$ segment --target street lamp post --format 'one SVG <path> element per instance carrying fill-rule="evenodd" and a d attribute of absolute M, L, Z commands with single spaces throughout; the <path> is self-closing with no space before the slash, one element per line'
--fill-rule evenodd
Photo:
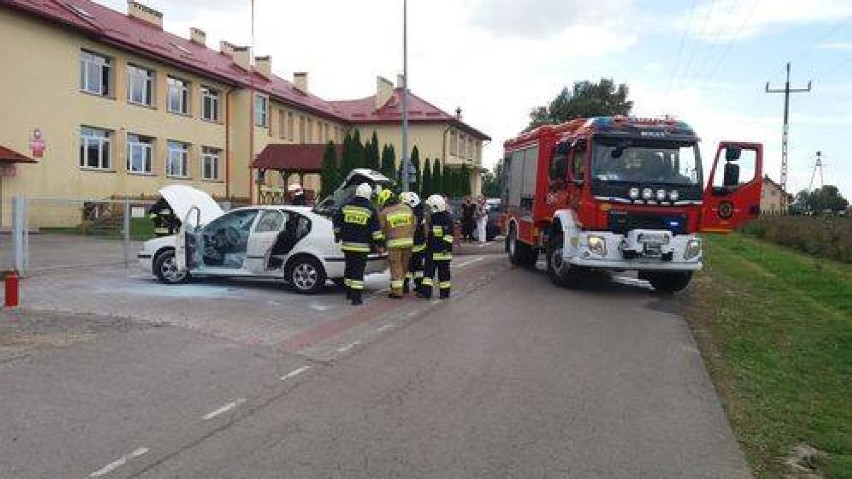
<path fill-rule="evenodd" d="M 401 173 L 402 191 L 409 191 L 409 169 L 408 136 L 408 97 L 407 74 L 407 0 L 403 0 L 403 64 L 402 87 L 402 133 L 401 142 L 402 146 L 401 167 Z"/>

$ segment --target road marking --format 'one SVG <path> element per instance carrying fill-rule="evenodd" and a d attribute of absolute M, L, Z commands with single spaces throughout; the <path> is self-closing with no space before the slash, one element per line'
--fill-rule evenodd
<path fill-rule="evenodd" d="M 143 455 L 149 452 L 149 449 L 144 447 L 140 447 L 130 453 L 130 454 L 123 456 L 117 460 L 90 474 L 89 478 L 94 478 L 103 476 L 123 465 L 126 464 L 129 459 L 135 458 Z"/>
<path fill-rule="evenodd" d="M 480 256 L 464 262 L 455 264 L 451 264 L 451 266 L 458 268 L 462 268 L 473 263 L 484 260 L 485 258 L 481 256 Z"/>
<path fill-rule="evenodd" d="M 328 305 L 323 305 L 315 302 L 311 302 L 308 307 L 314 310 L 323 312 L 327 310 L 331 307 Z"/>
<path fill-rule="evenodd" d="M 303 366 L 286 374 L 280 378 L 281 382 L 292 378 L 310 369 L 312 367 L 310 366 Z"/>
<path fill-rule="evenodd" d="M 336 350 L 341 353 L 342 353 L 346 352 L 350 350 L 359 344 L 360 344 L 360 341 L 355 341 L 347 345 L 341 347 Z"/>
<path fill-rule="evenodd" d="M 233 409 L 238 405 L 243 403 L 247 400 L 241 398 L 227 404 L 203 416 L 203 420 L 208 420 Z"/>
<path fill-rule="evenodd" d="M 377 332 L 381 332 L 391 328 L 394 326 L 390 324 L 386 324 L 376 329 Z"/>

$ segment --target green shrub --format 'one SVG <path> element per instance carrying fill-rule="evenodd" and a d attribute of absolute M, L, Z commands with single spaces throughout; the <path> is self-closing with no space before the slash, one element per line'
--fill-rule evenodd
<path fill-rule="evenodd" d="M 807 216 L 763 216 L 743 226 L 740 230 L 746 234 L 814 255 L 848 263 L 852 263 L 852 219 L 845 217 Z"/>

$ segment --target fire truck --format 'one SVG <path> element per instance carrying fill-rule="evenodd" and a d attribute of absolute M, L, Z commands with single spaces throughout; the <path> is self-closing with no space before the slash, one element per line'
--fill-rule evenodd
<path fill-rule="evenodd" d="M 680 120 L 615 116 L 575 119 L 559 125 L 545 125 L 505 142 L 502 172 L 502 200 L 507 212 L 503 222 L 508 256 L 515 265 L 534 266 L 541 252 L 546 254 L 547 274 L 556 285 L 573 288 L 583 281 L 584 274 L 593 271 L 636 271 L 658 291 L 673 292 L 686 288 L 696 270 L 702 269 L 702 241 L 699 232 L 728 232 L 759 213 L 762 177 L 762 145 L 758 143 L 727 141 L 720 142 L 705 186 L 698 137 L 688 124 Z"/>

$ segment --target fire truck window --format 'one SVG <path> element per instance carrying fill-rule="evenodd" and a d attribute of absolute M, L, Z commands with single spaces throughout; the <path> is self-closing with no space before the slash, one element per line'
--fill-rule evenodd
<path fill-rule="evenodd" d="M 551 161 L 550 176 L 550 180 L 555 181 L 564 179 L 567 173 L 567 156 L 563 154 L 555 154 Z"/>
<path fill-rule="evenodd" d="M 726 161 L 726 150 L 722 150 L 719 155 L 719 159 L 713 179 L 712 185 L 716 188 L 720 188 L 735 189 L 740 186 L 750 183 L 756 179 L 756 169 L 757 157 L 756 150 L 742 149 L 738 160 L 730 161 Z M 731 164 L 736 165 L 739 169 L 738 176 L 733 174 L 734 167 L 727 167 L 729 180 L 730 180 L 732 175 L 735 177 L 737 185 L 725 185 L 725 173 L 727 164 Z"/>
<path fill-rule="evenodd" d="M 585 165 L 586 147 L 586 143 L 583 141 L 579 141 L 573 149 L 571 169 L 572 167 L 572 180 L 583 180 L 584 178 Z"/>

